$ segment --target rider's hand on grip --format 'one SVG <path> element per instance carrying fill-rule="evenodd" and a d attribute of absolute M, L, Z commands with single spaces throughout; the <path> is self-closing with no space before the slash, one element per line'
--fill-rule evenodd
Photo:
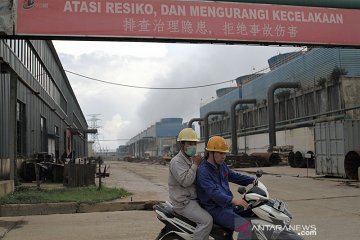
<path fill-rule="evenodd" d="M 243 199 L 237 199 L 233 198 L 232 203 L 237 206 L 243 206 L 245 210 L 246 209 L 248 208 L 248 203 Z"/>

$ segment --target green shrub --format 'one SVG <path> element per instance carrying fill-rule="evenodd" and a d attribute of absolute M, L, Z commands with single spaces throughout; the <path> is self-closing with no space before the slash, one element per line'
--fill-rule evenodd
<path fill-rule="evenodd" d="M 23 204 L 46 203 L 66 202 L 89 203 L 95 203 L 99 202 L 108 201 L 125 197 L 131 194 L 124 189 L 120 188 L 112 188 L 104 187 L 100 190 L 95 186 L 88 187 L 74 188 L 50 189 L 39 189 L 35 187 L 23 187 L 21 186 L 16 188 L 14 192 L 4 197 L 0 198 L 0 204 Z"/>

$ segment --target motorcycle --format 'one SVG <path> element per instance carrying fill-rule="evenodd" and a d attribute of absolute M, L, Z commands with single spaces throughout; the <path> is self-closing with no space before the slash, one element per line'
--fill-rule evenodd
<path fill-rule="evenodd" d="M 302 240 L 303 238 L 296 233 L 290 226 L 292 216 L 286 207 L 284 202 L 277 199 L 270 198 L 266 187 L 259 179 L 263 173 L 261 169 L 256 172 L 256 178 L 252 187 L 248 190 L 241 185 L 238 189 L 239 194 L 244 194 L 243 198 L 249 205 L 247 209 L 243 209 L 239 208 L 235 210 L 239 215 L 251 222 L 252 228 L 250 234 L 251 234 L 250 239 L 269 240 L 267 239 L 296 240 Z M 173 211 L 171 203 L 167 202 L 155 204 L 154 208 L 158 219 L 166 225 L 161 231 L 156 239 L 157 240 L 191 240 L 196 224 L 188 219 L 178 214 Z M 238 232 L 236 232 L 218 225 L 214 224 L 209 239 L 212 240 L 228 240 L 237 239 Z"/>

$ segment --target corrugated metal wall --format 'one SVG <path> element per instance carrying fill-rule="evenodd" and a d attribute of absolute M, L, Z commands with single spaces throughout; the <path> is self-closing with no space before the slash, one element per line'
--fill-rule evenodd
<path fill-rule="evenodd" d="M 360 66 L 359 68 L 360 62 L 360 50 L 358 49 L 340 49 L 339 52 L 339 66 L 347 71 L 347 75 L 351 77 L 358 76 L 360 76 Z"/>
<path fill-rule="evenodd" d="M 360 120 L 343 120 L 341 121 L 335 121 L 319 123 L 315 125 L 316 163 L 316 174 L 322 174 L 336 176 L 346 177 L 345 165 L 344 162 L 346 154 L 350 151 L 358 150 L 360 145 L 360 138 L 359 134 L 360 126 Z"/>
<path fill-rule="evenodd" d="M 51 51 L 53 47 L 52 42 L 44 42 L 33 40 L 31 42 L 46 66 L 49 71 L 51 75 L 55 79 L 64 79 L 63 68 L 59 59 L 58 56 L 54 56 Z M 77 121 L 73 117 L 73 112 L 79 118 L 80 122 L 82 128 L 87 128 L 86 120 L 81 110 L 75 95 L 68 81 L 66 80 L 56 82 L 61 91 L 64 95 L 66 99 L 68 105 L 68 109 L 73 111 L 74 112 L 69 111 L 68 110 L 67 114 L 71 122 Z"/>
<path fill-rule="evenodd" d="M 25 104 L 26 113 L 25 115 L 27 120 L 26 129 L 26 142 L 32 144 L 27 144 L 26 152 L 28 157 L 36 152 L 42 151 L 41 147 L 40 130 L 40 117 L 44 117 L 46 119 L 47 131 L 49 135 L 55 135 L 55 126 L 59 127 L 60 131 L 59 142 L 60 140 L 60 149 L 64 149 L 64 136 L 60 133 L 64 131 L 67 126 L 44 102 L 39 99 L 37 95 L 32 93 L 22 82 L 18 82 L 18 100 Z"/>
<path fill-rule="evenodd" d="M 55 85 L 60 91 L 67 102 L 67 106 L 64 108 L 59 106 L 59 102 L 56 102 L 49 94 L 49 89 L 45 89 L 27 67 L 15 54 L 3 40 L 0 40 L 0 56 L 13 70 L 18 77 L 17 95 L 18 101 L 22 102 L 25 106 L 26 115 L 26 152 L 28 156 L 40 151 L 47 150 L 41 145 L 40 118 L 42 117 L 46 119 L 47 134 L 46 138 L 58 139 L 59 145 L 59 151 L 60 157 L 64 150 L 64 130 L 68 127 L 83 129 L 87 129 L 87 123 L 66 76 L 62 71 L 62 67 L 60 62 L 51 42 L 47 41 L 36 41 L 38 40 L 27 41 L 26 44 L 20 46 L 30 46 L 33 50 L 31 51 L 37 54 L 36 58 L 41 58 L 40 62 L 51 76 Z M 78 157 L 85 156 L 87 151 L 86 137 L 74 136 L 74 149 Z M 2 93 L 10 87 L 5 87 L 5 81 L 1 81 L 0 90 L 1 94 L 0 99 L 9 99 Z M 30 55 L 30 49 L 23 47 L 28 53 L 22 55 L 23 59 L 33 61 L 35 56 Z M 2 154 L 8 143 L 3 139 L 6 137 L 0 137 L 0 154 Z M 0 112 L 6 117 L 8 115 L 8 110 Z M 55 136 L 55 127 L 58 127 L 59 131 L 57 136 Z M 0 126 L 5 125 L 4 121 L 1 121 L 0 117 Z M 15 41 L 26 41 L 24 40 L 12 40 Z"/>
<path fill-rule="evenodd" d="M 130 145 L 137 142 L 143 138 L 148 137 L 156 137 L 156 130 L 155 125 L 153 125 L 148 128 L 144 130 L 140 133 L 130 139 L 127 143 L 127 145 Z"/>
<path fill-rule="evenodd" d="M 8 74 L 0 74 L 0 159 L 8 158 L 9 156 L 9 152 L 7 147 L 3 147 L 9 142 L 9 135 L 8 126 L 9 118 L 8 111 L 9 113 L 10 85 L 10 75 Z"/>
<path fill-rule="evenodd" d="M 339 67 L 345 69 L 348 76 L 360 76 L 360 49 L 353 49 L 319 48 L 317 49 L 313 49 L 300 57 L 292 60 L 270 72 L 246 84 L 242 88 L 242 92 L 243 98 L 255 98 L 259 101 L 267 98 L 267 90 L 273 83 L 280 82 L 301 82 L 302 88 L 314 87 L 320 78 L 328 78 L 335 67 Z"/>
<path fill-rule="evenodd" d="M 314 120 L 314 114 L 325 113 L 329 111 L 342 109 L 344 106 L 340 105 L 345 102 L 340 93 L 341 85 L 341 81 L 337 84 L 333 84 L 329 83 L 325 86 L 312 88 L 291 94 L 289 96 L 275 99 L 275 118 L 278 126 L 283 126 L 290 123 L 299 123 Z M 262 129 L 264 131 L 268 131 L 268 109 L 266 103 L 262 102 L 253 107 L 245 110 L 239 111 L 236 122 L 238 131 L 245 132 L 250 132 Z M 209 128 L 210 135 L 221 134 L 230 134 L 230 125 L 229 116 L 221 117 L 214 119 L 210 119 Z M 339 113 L 332 113 L 333 116 L 341 114 Z M 204 126 L 201 126 L 202 134 Z M 326 115 L 331 115 L 330 113 Z"/>
<path fill-rule="evenodd" d="M 239 88 L 236 89 L 226 94 L 219 98 L 218 98 L 211 102 L 205 105 L 200 108 L 200 117 L 203 118 L 208 112 L 213 111 L 221 111 L 223 110 L 231 112 L 230 111 L 230 107 L 233 102 L 242 98 L 242 90 Z"/>
<path fill-rule="evenodd" d="M 127 142 L 127 146 L 135 143 L 139 141 L 143 138 L 147 138 L 151 137 L 155 138 L 164 137 L 176 137 L 181 130 L 186 127 L 182 122 L 182 118 L 164 118 L 166 119 L 161 119 L 161 121 L 156 123 L 140 133 L 132 138 Z"/>
<path fill-rule="evenodd" d="M 181 123 L 157 123 L 156 126 L 156 137 L 173 137 L 175 138 L 184 127 L 185 129 L 185 126 Z"/>
<path fill-rule="evenodd" d="M 129 151 L 133 156 L 140 157 L 144 157 L 144 152 L 151 152 L 151 156 L 162 155 L 164 145 L 168 145 L 165 140 L 166 139 L 173 145 L 173 143 L 176 143 L 176 137 L 182 129 L 186 127 L 182 122 L 182 118 L 164 118 L 157 122 L 148 128 L 129 140 L 126 144 L 129 146 Z M 173 151 L 173 147 L 169 148 Z"/>
<path fill-rule="evenodd" d="M 255 129 L 268 124 L 267 107 L 266 103 L 267 97 L 267 89 L 274 83 L 287 81 L 291 82 L 300 81 L 302 89 L 294 93 L 294 90 L 289 91 L 291 97 L 285 101 L 276 98 L 275 112 L 277 121 L 287 120 L 302 117 L 301 121 L 310 120 L 305 118 L 310 115 L 343 108 L 343 97 L 340 92 L 340 85 L 329 82 L 329 76 L 336 67 L 344 69 L 349 77 L 360 76 L 360 49 L 354 49 L 319 48 L 313 49 L 302 55 L 276 68 L 270 72 L 260 76 L 250 82 L 246 83 L 242 86 L 242 98 L 256 98 L 259 104 L 257 108 L 241 112 L 237 118 L 237 123 L 238 129 L 249 128 L 253 127 Z M 232 102 L 230 100 L 232 95 L 238 92 L 234 91 L 200 108 L 201 116 L 204 116 L 207 112 L 217 110 L 223 110 L 228 111 Z M 228 117 L 210 120 L 210 134 L 227 134 L 229 131 Z M 325 78 L 327 83 L 319 84 L 320 78 Z M 229 102 L 224 106 L 220 106 L 218 102 Z M 276 93 L 277 94 L 285 89 L 279 89 Z M 203 133 L 203 127 L 201 127 L 201 133 Z"/>

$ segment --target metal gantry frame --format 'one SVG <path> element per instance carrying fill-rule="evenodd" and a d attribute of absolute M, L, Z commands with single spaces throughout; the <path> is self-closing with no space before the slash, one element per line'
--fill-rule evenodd
<path fill-rule="evenodd" d="M 209 112 L 205 115 L 204 120 L 204 131 L 205 143 L 206 145 L 209 139 L 209 117 L 212 115 L 225 115 L 228 113 L 225 111 L 213 111 Z"/>
<path fill-rule="evenodd" d="M 280 82 L 274 84 L 269 87 L 268 92 L 268 108 L 269 128 L 269 150 L 267 151 L 271 152 L 272 151 L 274 146 L 276 146 L 276 139 L 275 118 L 275 109 L 274 96 L 275 90 L 279 89 L 280 88 L 300 88 L 300 83 L 296 82 Z"/>
<path fill-rule="evenodd" d="M 240 104 L 256 104 L 256 99 L 241 99 L 232 103 L 231 108 L 230 116 L 231 132 L 232 148 L 231 152 L 233 155 L 237 155 L 238 154 L 237 141 L 237 137 L 236 118 L 236 111 L 235 113 L 236 107 Z"/>

